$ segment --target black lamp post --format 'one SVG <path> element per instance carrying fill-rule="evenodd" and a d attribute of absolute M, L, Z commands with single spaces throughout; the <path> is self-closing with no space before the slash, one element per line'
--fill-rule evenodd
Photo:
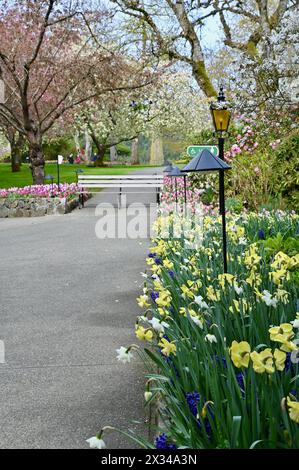
<path fill-rule="evenodd" d="M 168 176 L 175 179 L 175 189 L 176 203 L 178 202 L 177 187 L 177 178 L 182 177 L 184 182 L 184 198 L 185 206 L 187 202 L 187 198 L 186 179 L 186 174 L 181 171 L 179 167 L 172 167 L 172 169 Z"/>
<path fill-rule="evenodd" d="M 192 159 L 182 171 L 185 172 L 206 172 L 219 171 L 219 179 L 223 178 L 224 182 L 224 172 L 230 169 L 230 166 L 226 164 L 223 160 L 216 156 L 206 149 Z M 225 206 L 224 185 L 220 186 L 219 184 L 220 196 L 220 201 L 222 209 L 221 216 L 222 214 L 222 224 L 223 246 L 223 258 L 224 272 L 227 273 L 227 250 L 226 229 Z"/>

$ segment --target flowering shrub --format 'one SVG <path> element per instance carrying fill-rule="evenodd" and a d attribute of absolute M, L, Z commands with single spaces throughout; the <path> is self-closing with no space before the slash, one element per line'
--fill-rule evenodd
<path fill-rule="evenodd" d="M 0 189 L 0 198 L 15 197 L 51 197 L 70 198 L 80 192 L 81 190 L 80 186 L 75 183 L 68 184 L 68 183 L 60 184 L 59 190 L 57 184 L 49 185 L 36 185 L 21 187 L 22 188 L 17 187 L 6 189 Z"/>

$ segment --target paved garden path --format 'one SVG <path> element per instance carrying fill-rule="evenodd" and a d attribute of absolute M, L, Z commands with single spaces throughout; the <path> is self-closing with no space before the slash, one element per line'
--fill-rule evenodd
<path fill-rule="evenodd" d="M 126 345 L 134 341 L 134 319 L 139 310 L 134 299 L 140 294 L 141 277 L 139 273 L 144 269 L 149 240 L 98 240 L 95 235 L 95 225 L 98 219 L 95 215 L 94 202 L 111 201 L 115 196 L 103 192 L 90 201 L 85 209 L 65 216 L 53 216 L 31 219 L 0 219 L 0 249 L 1 271 L 0 294 L 0 340 L 4 340 L 6 349 L 6 363 L 0 365 L 0 448 L 86 448 L 85 439 L 92 436 L 102 425 L 116 425 L 125 429 L 132 420 L 144 420 L 143 398 L 144 381 L 140 363 L 136 361 L 127 365 L 118 364 L 115 349 L 121 345 Z M 135 446 L 116 433 L 106 439 L 110 448 L 129 448 Z M 142 200 L 148 200 L 149 196 L 142 195 Z"/>

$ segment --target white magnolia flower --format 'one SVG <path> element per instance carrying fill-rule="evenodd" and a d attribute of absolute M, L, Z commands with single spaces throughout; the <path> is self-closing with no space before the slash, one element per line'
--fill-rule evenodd
<path fill-rule="evenodd" d="M 234 284 L 234 288 L 235 292 L 239 295 L 243 293 L 243 288 L 237 285 L 239 284 L 235 283 Z"/>
<path fill-rule="evenodd" d="M 198 317 L 192 316 L 190 317 L 193 322 L 198 326 L 199 326 L 199 328 L 203 329 L 203 324 L 201 320 Z"/>
<path fill-rule="evenodd" d="M 153 317 L 149 322 L 152 326 L 155 331 L 159 333 L 164 333 L 164 328 L 166 328 L 170 326 L 165 322 L 161 321 L 155 317 Z"/>
<path fill-rule="evenodd" d="M 205 341 L 209 341 L 211 343 L 217 343 L 217 339 L 215 335 L 207 334 L 205 337 Z"/>
<path fill-rule="evenodd" d="M 96 436 L 95 436 L 86 440 L 86 441 L 90 446 L 91 449 L 105 449 L 106 447 L 106 446 L 105 442 L 101 439 L 100 439 Z"/>
<path fill-rule="evenodd" d="M 265 302 L 267 306 L 271 306 L 276 307 L 278 302 L 279 301 L 275 298 L 273 298 L 270 292 L 266 290 L 265 290 L 261 293 L 263 293 L 262 297 L 261 297 L 264 302 Z"/>
<path fill-rule="evenodd" d="M 120 347 L 120 348 L 116 350 L 117 354 L 117 360 L 123 363 L 129 363 L 133 357 L 133 355 L 128 349 L 124 347 Z"/>
<path fill-rule="evenodd" d="M 196 296 L 194 300 L 194 302 L 198 305 L 199 305 L 200 308 L 204 309 L 208 309 L 209 307 L 205 301 L 203 301 L 203 297 L 201 296 Z"/>

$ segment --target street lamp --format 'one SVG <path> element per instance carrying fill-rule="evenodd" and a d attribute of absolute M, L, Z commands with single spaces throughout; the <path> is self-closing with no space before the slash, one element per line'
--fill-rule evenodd
<path fill-rule="evenodd" d="M 173 166 L 171 162 L 170 163 L 168 162 L 167 166 L 164 168 L 163 173 L 167 176 L 169 176 L 169 172 L 170 174 L 173 169 Z"/>
<path fill-rule="evenodd" d="M 205 173 L 215 171 L 219 171 L 219 180 L 224 179 L 224 172 L 232 167 L 228 165 L 220 158 L 214 155 L 209 151 L 209 150 L 205 149 L 195 157 L 183 168 L 182 172 L 201 172 Z M 223 258 L 224 272 L 227 273 L 227 250 L 226 229 L 225 208 L 225 204 L 224 185 L 220 186 L 219 184 L 220 198 L 220 202 L 222 209 L 221 216 L 222 214 L 222 225 L 223 247 Z"/>

